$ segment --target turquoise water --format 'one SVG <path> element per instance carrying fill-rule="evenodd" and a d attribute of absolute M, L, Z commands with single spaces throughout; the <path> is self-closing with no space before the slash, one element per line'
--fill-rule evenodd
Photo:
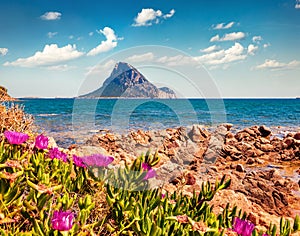
<path fill-rule="evenodd" d="M 206 126 L 213 126 L 218 124 L 227 122 L 233 124 L 236 129 L 248 126 L 259 125 L 265 125 L 271 127 L 299 128 L 300 124 L 300 99 L 223 99 L 183 99 L 157 100 L 135 99 L 102 99 L 98 100 L 94 99 L 21 99 L 19 103 L 24 104 L 26 112 L 34 116 L 36 124 L 45 132 L 52 135 L 61 137 L 67 134 L 68 137 L 72 137 L 71 132 L 76 137 L 82 137 L 85 135 L 91 135 L 94 131 L 102 129 L 109 129 L 115 132 L 127 132 L 131 130 L 141 129 L 146 130 L 167 128 L 168 127 L 189 126 L 193 124 L 202 124 Z M 69 144 L 75 142 L 70 138 L 64 138 L 62 143 Z"/>

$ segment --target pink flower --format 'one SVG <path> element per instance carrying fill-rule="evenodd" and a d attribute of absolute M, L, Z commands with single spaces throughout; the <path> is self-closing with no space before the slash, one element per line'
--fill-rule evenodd
<path fill-rule="evenodd" d="M 148 179 L 156 177 L 156 175 L 157 175 L 155 170 L 147 163 L 143 162 L 145 163 L 142 163 L 142 167 L 146 172 L 147 170 L 146 177 L 145 175 L 144 180 L 148 180 Z"/>
<path fill-rule="evenodd" d="M 73 161 L 76 166 L 85 168 L 86 166 L 81 158 L 75 155 L 73 155 Z"/>
<path fill-rule="evenodd" d="M 35 147 L 39 149 L 47 149 L 48 145 L 48 141 L 49 141 L 48 137 L 45 136 L 41 134 L 42 135 L 38 135 L 35 140 Z"/>
<path fill-rule="evenodd" d="M 52 227 L 53 229 L 61 231 L 68 231 L 72 228 L 73 224 L 74 217 L 74 213 L 70 212 L 72 211 L 67 211 L 65 212 L 60 210 L 58 211 L 54 211 L 51 221 Z"/>
<path fill-rule="evenodd" d="M 94 166 L 103 167 L 107 167 L 112 161 L 113 163 L 114 158 L 110 156 L 108 156 L 101 154 L 92 154 L 94 155 L 86 156 L 85 156 L 81 158 L 84 164 L 88 166 Z"/>
<path fill-rule="evenodd" d="M 21 144 L 27 141 L 29 137 L 27 134 L 19 132 L 14 131 L 10 131 L 6 130 L 4 133 L 4 135 L 7 139 L 10 144 Z"/>
<path fill-rule="evenodd" d="M 49 157 L 52 159 L 56 158 L 57 159 L 64 161 L 62 162 L 67 162 L 67 154 L 66 154 L 61 151 L 59 151 L 59 150 L 56 146 L 55 148 L 51 148 L 49 151 Z"/>
<path fill-rule="evenodd" d="M 234 220 L 233 231 L 237 232 L 239 235 L 246 236 L 251 236 L 255 226 L 254 224 L 248 221 L 242 220 L 238 218 L 235 218 Z"/>
<path fill-rule="evenodd" d="M 148 171 L 152 169 L 150 165 L 148 163 L 144 162 L 143 162 L 141 166 L 142 166 L 142 168 L 146 171 Z"/>

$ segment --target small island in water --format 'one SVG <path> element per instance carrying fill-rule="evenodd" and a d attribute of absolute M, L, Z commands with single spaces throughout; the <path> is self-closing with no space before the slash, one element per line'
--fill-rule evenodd
<path fill-rule="evenodd" d="M 101 87 L 87 94 L 80 96 L 82 98 L 117 98 L 121 97 L 126 98 L 164 98 L 168 99 L 172 98 L 176 98 L 176 94 L 171 88 L 165 87 L 159 88 L 145 78 L 145 76 L 139 72 L 136 68 L 129 64 L 124 62 L 118 62 L 115 66 L 109 77 L 106 79 Z"/>

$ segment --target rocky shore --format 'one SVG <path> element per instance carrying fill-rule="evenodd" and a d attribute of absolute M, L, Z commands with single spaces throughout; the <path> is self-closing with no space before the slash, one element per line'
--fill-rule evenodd
<path fill-rule="evenodd" d="M 0 87 L 0 101 L 15 101 L 16 99 L 12 97 L 8 94 L 8 91 L 5 87 L 1 86 Z"/>
<path fill-rule="evenodd" d="M 189 195 L 195 190 L 199 190 L 203 181 L 212 181 L 217 178 L 221 179 L 225 173 L 232 180 L 230 188 L 219 192 L 213 201 L 215 212 L 221 211 L 229 203 L 248 213 L 249 220 L 262 227 L 267 227 L 270 221 L 278 225 L 281 215 L 288 218 L 300 213 L 300 132 L 288 132 L 281 138 L 273 135 L 271 130 L 264 126 L 257 126 L 246 128 L 237 132 L 231 132 L 232 124 L 224 124 L 219 126 L 213 131 L 209 131 L 201 125 L 195 125 L 190 128 L 175 128 L 157 131 L 141 131 L 131 132 L 125 135 L 113 134 L 107 130 L 103 130 L 94 135 L 83 145 L 73 145 L 69 147 L 69 152 L 79 155 L 89 155 L 96 152 L 108 154 L 115 157 L 114 164 L 121 166 L 132 161 L 136 157 L 148 151 L 157 152 L 160 157 L 160 161 L 155 167 L 158 177 L 151 182 L 152 186 L 163 186 L 165 191 L 172 192 L 180 190 Z"/>

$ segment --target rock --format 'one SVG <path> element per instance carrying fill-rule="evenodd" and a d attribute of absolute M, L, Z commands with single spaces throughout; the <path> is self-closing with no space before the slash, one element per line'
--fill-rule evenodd
<path fill-rule="evenodd" d="M 265 126 L 263 125 L 264 126 L 260 126 L 258 129 L 262 137 L 266 137 L 270 135 L 271 134 L 271 130 Z"/>
<path fill-rule="evenodd" d="M 255 163 L 255 162 L 254 158 L 248 158 L 246 164 L 250 164 L 250 165 Z"/>
<path fill-rule="evenodd" d="M 73 154 L 79 156 L 89 156 L 94 154 L 98 154 L 109 155 L 109 154 L 104 148 L 97 146 L 79 146 L 72 149 L 70 150 L 70 154 L 73 155 Z"/>
<path fill-rule="evenodd" d="M 53 137 L 49 137 L 48 140 L 48 146 L 49 148 L 53 148 L 58 147 L 56 142 Z"/>
<path fill-rule="evenodd" d="M 300 140 L 300 132 L 296 132 L 298 133 L 294 134 L 294 139 L 299 140 Z"/>
<path fill-rule="evenodd" d="M 285 144 L 285 148 L 290 148 L 294 143 L 294 139 L 292 137 L 288 137 L 284 139 L 283 142 Z"/>
<path fill-rule="evenodd" d="M 235 138 L 239 141 L 243 141 L 243 140 L 248 138 L 249 136 L 250 138 L 250 134 L 248 132 L 242 131 L 240 132 L 238 132 L 235 136 Z"/>
<path fill-rule="evenodd" d="M 266 138 L 262 137 L 260 137 L 259 140 L 261 144 L 270 144 L 270 140 Z"/>
<path fill-rule="evenodd" d="M 82 96 L 83 97 L 91 98 L 108 97 L 120 97 L 143 98 L 176 98 L 176 93 L 172 90 L 166 87 L 159 88 L 149 81 L 135 68 L 131 65 L 127 63 L 123 62 L 118 62 L 115 66 L 109 77 L 104 81 L 102 87 Z"/>
<path fill-rule="evenodd" d="M 227 156 L 231 156 L 229 157 L 233 160 L 238 160 L 242 158 L 242 153 L 236 148 L 232 146 L 228 145 L 223 145 L 222 151 L 221 152 L 221 156 L 225 157 Z"/>
<path fill-rule="evenodd" d="M 236 171 L 241 172 L 245 172 L 245 170 L 242 164 L 237 164 L 236 169 Z"/>
<path fill-rule="evenodd" d="M 257 137 L 257 136 L 254 130 L 249 128 L 245 128 L 243 131 L 247 133 L 251 136 L 253 137 Z"/>
<path fill-rule="evenodd" d="M 247 217 L 248 220 L 251 221 L 254 225 L 258 225 L 259 221 L 259 219 L 258 215 L 252 212 L 251 211 Z"/>
<path fill-rule="evenodd" d="M 228 132 L 231 128 L 232 128 L 233 124 L 229 123 L 226 123 L 222 125 L 227 129 Z"/>
<path fill-rule="evenodd" d="M 273 145 L 269 144 L 262 144 L 261 143 L 260 148 L 263 152 L 270 152 L 274 150 L 274 149 Z"/>
<path fill-rule="evenodd" d="M 192 173 L 188 173 L 185 177 L 186 183 L 186 185 L 194 185 L 196 183 L 196 179 L 194 175 Z"/>
<path fill-rule="evenodd" d="M 202 142 L 203 142 L 207 139 L 208 139 L 210 135 L 204 128 L 203 130 L 203 126 L 197 125 L 193 125 L 191 130 L 188 134 L 188 135 L 192 141 L 197 143 Z"/>

